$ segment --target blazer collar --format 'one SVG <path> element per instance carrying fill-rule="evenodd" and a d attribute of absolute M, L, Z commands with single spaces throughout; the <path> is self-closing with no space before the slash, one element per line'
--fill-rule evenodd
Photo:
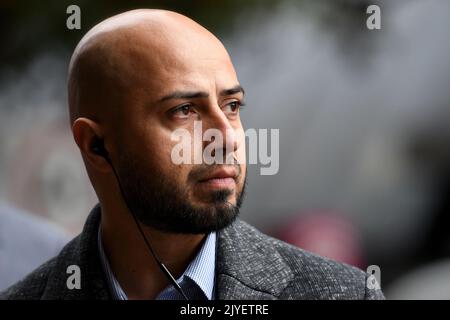
<path fill-rule="evenodd" d="M 242 299 L 277 299 L 293 278 L 294 274 L 285 262 L 283 258 L 276 249 L 276 241 L 264 235 L 244 222 L 238 219 L 232 224 L 218 233 L 216 271 L 217 299 L 227 300 Z"/>

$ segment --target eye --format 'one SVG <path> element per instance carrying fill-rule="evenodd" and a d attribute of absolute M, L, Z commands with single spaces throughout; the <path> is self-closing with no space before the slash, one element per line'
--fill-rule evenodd
<path fill-rule="evenodd" d="M 223 112 L 228 115 L 234 116 L 238 114 L 240 109 L 243 109 L 241 108 L 245 105 L 242 102 L 238 101 L 233 101 L 229 103 L 223 108 Z"/>
<path fill-rule="evenodd" d="M 171 111 L 172 115 L 177 118 L 184 119 L 190 118 L 189 117 L 190 113 L 194 113 L 193 106 L 190 104 L 187 104 L 177 107 Z"/>

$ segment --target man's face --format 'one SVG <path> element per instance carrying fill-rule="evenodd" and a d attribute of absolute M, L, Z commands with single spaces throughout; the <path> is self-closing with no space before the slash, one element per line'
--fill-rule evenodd
<path fill-rule="evenodd" d="M 117 142 L 117 170 L 127 203 L 142 222 L 163 231 L 187 233 L 203 233 L 220 229 L 232 222 L 237 215 L 243 198 L 246 177 L 245 154 L 245 139 L 240 117 L 240 107 L 243 97 L 233 66 L 225 50 L 217 45 L 207 49 L 200 44 L 191 43 L 186 39 L 187 43 L 181 43 L 180 47 L 189 46 L 188 50 L 167 47 L 162 43 L 158 50 L 150 52 L 139 46 L 130 46 L 123 54 L 133 63 L 124 79 L 131 83 L 122 83 L 124 90 L 119 113 L 112 130 Z M 224 138 L 223 144 L 215 144 L 214 149 L 223 151 L 224 157 L 232 155 L 237 164 L 216 164 L 174 163 L 172 156 L 173 148 L 181 142 L 173 139 L 172 134 L 176 129 L 184 129 L 190 134 L 192 158 L 196 152 L 202 154 L 206 147 L 215 141 L 202 141 L 202 134 L 212 128 L 219 130 Z M 194 135 L 195 121 L 201 121 L 201 135 Z"/>

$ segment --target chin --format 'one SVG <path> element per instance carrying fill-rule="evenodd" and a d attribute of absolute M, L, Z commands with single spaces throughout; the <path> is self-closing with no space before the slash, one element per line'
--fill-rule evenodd
<path fill-rule="evenodd" d="M 201 209 L 211 208 L 212 206 L 217 207 L 224 207 L 232 205 L 235 206 L 236 204 L 236 197 L 234 196 L 230 196 L 226 198 L 222 198 L 218 199 L 213 196 L 209 196 L 208 198 L 204 197 L 197 199 L 193 202 L 192 203 L 193 206 L 198 208 Z"/>

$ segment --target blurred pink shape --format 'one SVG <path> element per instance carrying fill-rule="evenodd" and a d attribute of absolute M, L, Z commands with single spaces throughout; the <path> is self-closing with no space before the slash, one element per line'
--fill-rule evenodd
<path fill-rule="evenodd" d="M 324 210 L 320 211 L 314 211 L 299 215 L 293 218 L 289 219 L 287 223 L 282 225 L 277 234 L 278 238 L 303 249 L 334 260 L 362 268 L 366 267 L 362 257 L 359 233 L 350 221 L 345 217 L 337 212 Z"/>

